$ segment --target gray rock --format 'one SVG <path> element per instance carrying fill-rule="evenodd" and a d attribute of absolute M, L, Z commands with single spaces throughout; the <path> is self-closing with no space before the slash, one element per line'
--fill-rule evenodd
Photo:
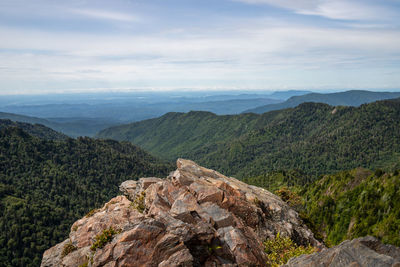
<path fill-rule="evenodd" d="M 389 245 L 382 244 L 380 241 L 373 237 L 369 236 L 366 237 L 358 238 L 351 241 L 347 240 L 343 242 L 339 245 L 310 255 L 303 255 L 297 258 L 293 258 L 284 266 L 289 267 L 301 266 L 308 267 L 315 267 L 319 266 L 330 267 L 339 267 L 348 266 L 357 267 L 357 266 L 364 267 L 376 267 L 380 266 L 385 267 L 389 267 L 400 266 L 400 248 Z"/>
<path fill-rule="evenodd" d="M 46 267 L 61 266 L 62 258 L 61 256 L 64 246 L 70 242 L 70 240 L 68 239 L 64 241 L 45 251 L 43 257 L 41 264 L 41 267 Z"/>
<path fill-rule="evenodd" d="M 130 199 L 134 197 L 136 191 L 137 185 L 137 181 L 132 180 L 128 180 L 124 182 L 119 186 L 119 190 L 126 196 Z"/>

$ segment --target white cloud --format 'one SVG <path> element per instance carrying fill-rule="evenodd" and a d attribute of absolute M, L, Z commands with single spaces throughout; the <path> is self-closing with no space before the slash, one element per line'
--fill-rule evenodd
<path fill-rule="evenodd" d="M 233 0 L 235 1 L 247 3 L 252 4 L 266 4 L 283 8 L 296 10 L 297 9 L 311 9 L 316 7 L 320 1 L 321 0 Z"/>
<path fill-rule="evenodd" d="M 139 86 L 144 87 L 171 87 L 216 86 L 254 88 L 296 88 L 320 84 L 340 85 L 343 77 L 355 85 L 366 84 L 377 85 L 383 78 L 371 80 L 374 76 L 370 73 L 372 69 L 380 69 L 398 71 L 398 67 L 386 67 L 392 63 L 400 61 L 400 31 L 377 29 L 344 29 L 272 24 L 268 22 L 264 25 L 259 22 L 235 25 L 221 29 L 200 29 L 193 31 L 181 30 L 178 35 L 152 34 L 144 33 L 140 35 L 120 34 L 90 34 L 67 32 L 51 32 L 13 28 L 0 27 L 0 36 L 7 36 L 0 44 L 0 79 L 5 87 L 8 83 L 10 89 L 17 85 L 30 87 L 34 84 L 49 86 L 85 86 L 92 88 L 100 84 L 115 87 Z M 358 75 L 350 76 L 354 72 L 364 72 L 365 79 L 357 79 Z M 389 84 L 395 83 L 388 79 Z M 395 82 L 400 82 L 398 77 Z"/>
<path fill-rule="evenodd" d="M 400 14 L 394 14 L 394 11 L 382 5 L 382 2 L 357 1 L 355 0 L 351 1 L 343 0 L 233 0 L 236 1 L 252 4 L 266 4 L 290 10 L 298 14 L 319 16 L 331 19 L 346 20 L 386 20 L 389 18 L 394 18 Z"/>
<path fill-rule="evenodd" d="M 139 18 L 132 15 L 118 12 L 113 12 L 104 10 L 86 9 L 71 9 L 70 11 L 75 14 L 82 15 L 86 17 L 97 19 L 113 20 L 118 21 L 123 21 L 128 22 L 139 21 Z"/>
<path fill-rule="evenodd" d="M 295 12 L 299 14 L 309 15 L 313 15 L 320 16 L 332 19 L 347 20 L 378 20 L 387 19 L 387 15 L 392 12 L 387 9 L 377 5 L 373 5 L 369 4 L 353 2 L 349 1 L 342 1 L 324 1 L 318 4 L 315 8 L 311 9 L 299 9 Z"/>

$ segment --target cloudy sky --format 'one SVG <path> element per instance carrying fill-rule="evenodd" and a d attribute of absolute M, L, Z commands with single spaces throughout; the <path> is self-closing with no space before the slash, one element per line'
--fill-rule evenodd
<path fill-rule="evenodd" d="M 400 89 L 400 0 L 361 1 L 353 0 L 106 0 L 0 0 L 0 94 L 81 92 L 117 90 L 228 89 L 260 89 L 273 90 L 296 89 Z"/>

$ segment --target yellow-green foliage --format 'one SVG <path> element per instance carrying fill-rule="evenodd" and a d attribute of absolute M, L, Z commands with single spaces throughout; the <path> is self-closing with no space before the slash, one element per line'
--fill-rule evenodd
<path fill-rule="evenodd" d="M 98 209 L 93 209 L 89 211 L 85 216 L 87 217 L 91 217 L 100 210 Z"/>
<path fill-rule="evenodd" d="M 268 262 L 272 267 L 276 267 L 287 263 L 290 258 L 299 256 L 305 254 L 309 254 L 315 252 L 317 248 L 315 248 L 310 245 L 308 247 L 300 246 L 296 244 L 288 237 L 281 237 L 279 233 L 278 233 L 275 239 L 268 240 L 264 242 L 265 251 L 268 257 Z"/>
<path fill-rule="evenodd" d="M 209 246 L 208 249 L 210 253 L 213 253 L 222 248 L 223 247 L 216 245 L 212 245 L 214 246 Z"/>
<path fill-rule="evenodd" d="M 116 234 L 120 233 L 120 230 L 116 230 L 111 227 L 110 228 L 103 230 L 103 232 L 95 237 L 95 241 L 92 245 L 90 250 L 94 251 L 98 248 L 103 248 L 105 245 L 106 244 L 111 241 Z"/>
<path fill-rule="evenodd" d="M 341 172 L 336 174 L 326 175 L 322 178 L 314 183 L 309 185 L 304 189 L 305 209 L 309 219 L 324 235 L 324 242 L 336 245 L 347 239 L 352 239 L 363 236 L 370 235 L 374 236 L 380 239 L 385 243 L 400 246 L 400 176 L 398 171 L 393 173 L 385 172 L 378 170 L 374 172 L 359 168 L 354 170 Z"/>
<path fill-rule="evenodd" d="M 88 267 L 88 261 L 86 261 L 86 262 L 79 266 L 80 267 Z"/>
<path fill-rule="evenodd" d="M 141 193 L 137 195 L 133 202 L 131 203 L 132 207 L 139 211 L 141 213 L 143 213 L 145 209 L 145 202 L 144 204 L 145 196 L 145 191 L 142 191 Z"/>
<path fill-rule="evenodd" d="M 292 191 L 287 187 L 283 187 L 275 191 L 276 196 L 277 195 L 290 206 L 296 208 L 296 207 L 300 207 L 302 204 L 302 200 L 300 196 L 296 193 Z"/>
<path fill-rule="evenodd" d="M 77 247 L 75 246 L 70 242 L 68 243 L 65 245 L 64 244 L 63 250 L 61 256 L 64 257 L 74 251 L 77 250 Z"/>

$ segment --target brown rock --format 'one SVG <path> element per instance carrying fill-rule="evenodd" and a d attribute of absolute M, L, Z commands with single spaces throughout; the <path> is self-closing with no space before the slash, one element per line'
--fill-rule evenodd
<path fill-rule="evenodd" d="M 89 217 L 85 217 L 75 222 L 71 228 L 70 239 L 75 246 L 79 248 L 91 245 L 95 236 L 99 234 L 104 230 L 112 227 L 117 230 L 121 230 L 128 226 L 137 219 L 144 216 L 136 210 L 132 208 L 131 203 L 125 196 L 118 196 L 109 201 L 103 208 L 99 209 L 96 213 Z"/>
<path fill-rule="evenodd" d="M 46 251 L 43 258 L 42 266 L 78 266 L 86 257 L 94 259 L 90 266 L 241 266 L 266 266 L 266 256 L 263 251 L 263 240 L 275 236 L 279 231 L 282 235 L 294 237 L 299 244 L 310 244 L 322 246 L 314 238 L 310 230 L 300 220 L 297 213 L 278 197 L 263 189 L 248 185 L 234 178 L 227 177 L 215 171 L 204 168 L 188 160 L 178 159 L 177 163 L 178 169 L 166 179 L 152 178 L 141 178 L 137 181 L 127 181 L 121 184 L 120 189 L 126 196 L 119 196 L 113 199 L 91 216 L 82 218 L 73 224 L 69 240 L 79 249 L 60 260 L 60 244 Z M 111 228 L 122 230 L 111 241 L 95 251 L 89 250 L 96 236 L 104 230 Z M 144 208 L 139 211 L 134 208 L 133 202 L 140 202 Z"/>
<path fill-rule="evenodd" d="M 197 200 L 199 204 L 206 202 L 211 202 L 215 203 L 219 205 L 223 200 L 224 195 L 222 190 L 221 190 L 214 186 L 205 184 L 197 183 L 192 183 L 189 188 L 190 192 L 194 195 L 195 195 Z"/>

